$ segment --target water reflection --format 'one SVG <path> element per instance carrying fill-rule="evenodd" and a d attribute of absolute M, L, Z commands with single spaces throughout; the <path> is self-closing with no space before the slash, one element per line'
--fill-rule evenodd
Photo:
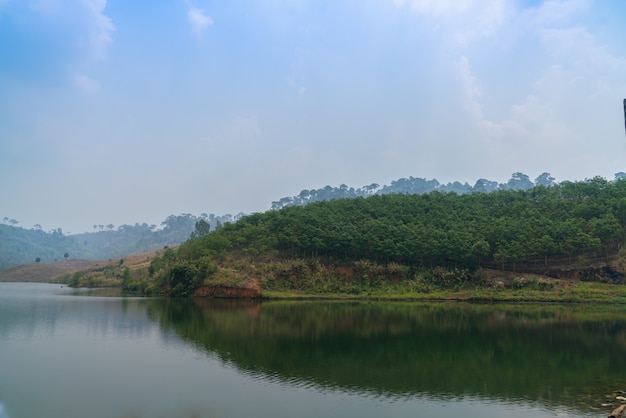
<path fill-rule="evenodd" d="M 49 285 L 0 284 L 0 399 L 4 414 L 14 418 L 43 416 L 50 417 L 217 417 L 420 416 L 439 417 L 457 415 L 486 418 L 500 416 L 531 418 L 565 416 L 605 417 L 613 407 L 596 408 L 612 390 L 625 389 L 623 375 L 626 344 L 625 309 L 608 307 L 389 303 L 286 302 L 262 303 L 212 300 L 125 298 L 106 296 L 76 297 L 73 291 Z"/>
<path fill-rule="evenodd" d="M 259 379 L 304 387 L 313 385 L 320 388 L 399 399 L 419 395 L 445 400 L 463 397 L 476 397 L 514 403 L 521 401 L 589 411 L 604 399 L 605 394 L 624 387 L 623 371 L 626 367 L 626 322 L 623 308 L 560 306 L 380 303 L 299 302 L 265 302 L 205 300 L 169 300 L 150 301 L 149 314 L 164 330 L 174 331 L 187 342 L 235 366 L 242 372 Z"/>

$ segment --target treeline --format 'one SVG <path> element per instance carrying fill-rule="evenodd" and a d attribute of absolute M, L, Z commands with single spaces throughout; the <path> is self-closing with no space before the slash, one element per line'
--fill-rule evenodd
<path fill-rule="evenodd" d="M 548 187 L 538 186 L 524 190 L 501 190 L 490 193 L 461 194 L 436 192 L 419 195 L 398 194 L 376 195 L 365 198 L 332 200 L 251 215 L 201 237 L 189 241 L 163 259 L 156 260 L 153 272 L 170 281 L 170 286 L 180 285 L 187 290 L 206 280 L 217 271 L 216 265 L 228 255 L 237 253 L 253 259 L 258 256 L 306 259 L 322 259 L 326 262 L 353 263 L 365 260 L 382 265 L 398 264 L 410 268 L 402 270 L 409 276 L 422 269 L 442 268 L 458 273 L 447 276 L 451 282 L 462 280 L 464 272 L 473 272 L 485 266 L 511 270 L 525 266 L 548 266 L 555 261 L 572 263 L 616 254 L 624 240 L 626 220 L 626 180 L 620 179 L 613 182 L 597 177 L 583 182 L 566 182 Z"/>
<path fill-rule="evenodd" d="M 290 206 L 302 206 L 314 202 L 347 198 L 368 197 L 374 195 L 397 194 L 423 194 L 435 191 L 447 193 L 467 194 L 477 192 L 487 193 L 502 190 L 523 190 L 538 186 L 550 187 L 556 184 L 555 178 L 549 173 L 545 172 L 541 174 L 532 181 L 528 175 L 520 172 L 512 173 L 511 179 L 504 183 L 500 183 L 482 178 L 477 180 L 473 186 L 466 182 L 462 183 L 458 181 L 442 183 L 435 179 L 416 178 L 412 177 L 395 180 L 388 185 L 381 186 L 375 183 L 356 189 L 343 184 L 338 187 L 325 186 L 324 188 L 308 190 L 303 190 L 295 196 L 281 198 L 277 201 L 272 202 L 272 209 L 276 210 Z M 626 173 L 621 172 L 614 175 L 616 179 L 625 177 Z"/>

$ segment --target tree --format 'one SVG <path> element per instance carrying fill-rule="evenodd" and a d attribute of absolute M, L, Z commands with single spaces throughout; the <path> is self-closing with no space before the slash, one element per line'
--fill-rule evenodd
<path fill-rule="evenodd" d="M 197 276 L 197 269 L 192 265 L 179 264 L 172 267 L 169 272 L 169 278 L 168 282 L 169 286 L 169 294 L 173 296 L 190 296 L 193 290 L 198 283 Z"/>
<path fill-rule="evenodd" d="M 195 224 L 195 231 L 193 232 L 192 233 L 190 238 L 200 238 L 205 236 L 209 234 L 211 228 L 210 223 L 203 219 L 199 219 Z"/>
<path fill-rule="evenodd" d="M 498 188 L 498 183 L 494 181 L 492 181 L 485 179 L 478 179 L 473 188 L 475 192 L 485 193 L 489 193 L 497 190 Z"/>
<path fill-rule="evenodd" d="M 446 192 L 451 192 L 459 194 L 471 193 L 472 191 L 472 187 L 467 183 L 461 183 L 458 181 L 454 181 L 456 182 L 450 182 L 446 185 L 439 186 L 439 190 Z"/>
<path fill-rule="evenodd" d="M 555 185 L 555 178 L 550 175 L 552 174 L 545 172 L 541 174 L 535 179 L 535 185 L 539 185 L 547 187 L 550 187 Z"/>
<path fill-rule="evenodd" d="M 64 257 L 66 260 L 69 256 L 68 252 L 65 252 L 64 255 Z"/>
<path fill-rule="evenodd" d="M 480 267 L 481 263 L 481 260 L 489 256 L 491 249 L 489 243 L 484 240 L 481 240 L 475 243 L 474 243 L 471 249 L 472 256 L 476 259 L 477 266 Z"/>
<path fill-rule="evenodd" d="M 533 187 L 533 183 L 532 183 L 527 175 L 520 172 L 515 172 L 517 173 L 513 173 L 511 178 L 506 184 L 504 188 L 511 190 L 524 190 Z"/>
<path fill-rule="evenodd" d="M 36 263 L 40 263 L 41 262 L 41 258 L 40 257 L 36 257 L 35 261 Z"/>
<path fill-rule="evenodd" d="M 123 289 L 126 290 L 131 290 L 133 285 L 133 278 L 130 270 L 129 267 L 125 267 L 123 271 L 122 284 Z"/>

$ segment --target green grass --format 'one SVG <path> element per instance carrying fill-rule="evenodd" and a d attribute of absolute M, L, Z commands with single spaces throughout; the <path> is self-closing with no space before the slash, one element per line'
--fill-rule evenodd
<path fill-rule="evenodd" d="M 263 297 L 271 299 L 321 299 L 364 300 L 370 299 L 383 300 L 427 301 L 444 300 L 471 301 L 522 302 L 540 302 L 614 304 L 626 304 L 626 286 L 583 282 L 565 282 L 547 290 L 525 289 L 496 289 L 488 287 L 478 287 L 470 289 L 456 289 L 450 290 L 436 289 L 426 292 L 413 292 L 390 288 L 359 292 L 349 294 L 338 292 L 318 292 L 287 290 L 263 290 Z"/>

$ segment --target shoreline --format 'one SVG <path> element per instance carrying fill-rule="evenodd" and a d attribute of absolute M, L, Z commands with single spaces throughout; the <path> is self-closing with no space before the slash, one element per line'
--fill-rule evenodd
<path fill-rule="evenodd" d="M 427 293 L 410 293 L 374 292 L 358 294 L 325 293 L 311 293 L 292 291 L 279 291 L 265 290 L 262 294 L 262 299 L 273 300 L 346 300 L 363 301 L 442 302 L 513 303 L 554 303 L 626 305 L 626 286 L 599 283 L 578 282 L 568 283 L 566 287 L 547 290 L 536 290 L 520 289 L 522 290 L 482 288 L 462 290 L 440 290 Z"/>

